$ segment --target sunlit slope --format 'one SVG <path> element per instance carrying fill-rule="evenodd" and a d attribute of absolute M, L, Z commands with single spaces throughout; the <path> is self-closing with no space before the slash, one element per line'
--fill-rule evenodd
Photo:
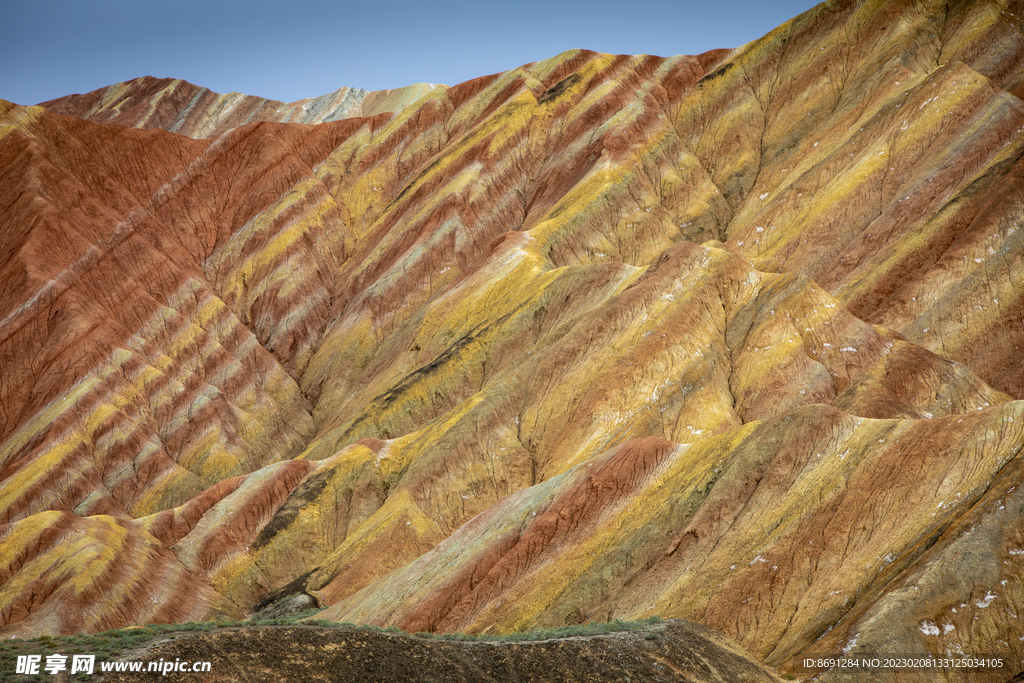
<path fill-rule="evenodd" d="M 174 133 L 101 124 L 5 103 L 0 111 L 0 256 L 0 632 L 15 634 L 93 630 L 135 623 L 246 614 L 275 603 L 330 605 L 329 616 L 419 629 L 504 631 L 618 617 L 683 616 L 716 627 L 771 664 L 803 652 L 898 643 L 906 650 L 1024 653 L 1019 637 L 1020 514 L 1024 323 L 1020 237 L 1021 39 L 1015 4 L 894 2 L 825 3 L 749 45 L 693 57 L 616 56 L 577 51 L 430 93 L 390 113 L 314 125 L 259 122 L 194 140 Z M 153 576 L 175 577 L 196 602 L 159 611 L 168 589 Z M 129 547 L 148 549 L 112 573 L 85 569 Z"/>
<path fill-rule="evenodd" d="M 286 103 L 236 92 L 221 94 L 182 80 L 147 76 L 84 94 L 69 95 L 39 104 L 53 112 L 87 119 L 99 123 L 113 123 L 139 128 L 162 129 L 197 139 L 217 137 L 232 128 L 255 122 L 283 122 L 312 124 L 401 110 L 440 85 L 422 83 L 392 90 L 374 91 L 345 87 L 322 96 Z"/>
<path fill-rule="evenodd" d="M 932 350 L 975 367 L 987 382 L 1018 397 L 1024 395 L 1021 282 L 1021 162 L 1023 134 L 1021 3 L 1012 2 L 870 2 L 822 4 L 740 50 L 714 73 L 714 82 L 687 92 L 680 100 L 681 115 L 675 119 L 683 143 L 696 154 L 730 207 L 702 232 L 727 242 L 729 249 L 809 275 L 864 319 L 889 326 Z"/>
<path fill-rule="evenodd" d="M 1013 511 L 1003 512 L 1012 495 L 1022 435 L 1022 404 L 1016 402 L 964 416 L 911 421 L 857 418 L 822 405 L 809 406 L 692 444 L 679 445 L 653 436 L 631 440 L 556 477 L 507 497 L 407 567 L 328 609 L 334 619 L 397 625 L 410 630 L 514 631 L 537 626 L 665 613 L 680 614 L 718 628 L 770 663 L 785 661 L 825 634 L 834 648 L 858 636 L 863 645 L 916 651 L 947 646 L 1008 648 L 1007 636 L 1017 631 L 1012 607 L 1022 600 L 1015 562 L 1020 524 Z M 957 623 L 937 638 L 919 626 L 928 624 Z M 938 570 L 958 578 L 952 584 L 929 577 Z M 999 523 L 978 524 L 986 516 L 1000 517 Z"/>

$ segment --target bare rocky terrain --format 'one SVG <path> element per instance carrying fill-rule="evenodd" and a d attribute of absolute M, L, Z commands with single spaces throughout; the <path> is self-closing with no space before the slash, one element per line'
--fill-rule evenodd
<path fill-rule="evenodd" d="M 447 641 L 355 629 L 329 629 L 314 627 L 259 627 L 219 630 L 202 634 L 176 636 L 175 640 L 156 644 L 123 657 L 151 661 L 180 659 L 211 662 L 210 674 L 167 674 L 181 683 L 227 681 L 358 681 L 368 683 L 482 683 L 595 683 L 688 681 L 694 683 L 774 683 L 780 680 L 716 632 L 696 624 L 674 621 L 650 626 L 648 630 L 527 642 Z M 112 682 L 152 680 L 152 675 L 106 674 L 100 680 Z"/>
<path fill-rule="evenodd" d="M 30 107 L 0 101 L 0 638 L 90 633 L 141 625 L 248 618 L 257 613 L 321 607 L 324 619 L 434 633 L 502 634 L 656 615 L 715 628 L 763 665 L 775 668 L 805 653 L 996 653 L 1024 671 L 1024 1 L 828 0 L 747 45 L 690 56 L 613 55 L 577 50 L 460 84 L 378 93 L 348 90 L 293 104 L 212 93 L 181 81 L 144 78 Z M 948 680 L 1007 680 L 960 672 Z"/>

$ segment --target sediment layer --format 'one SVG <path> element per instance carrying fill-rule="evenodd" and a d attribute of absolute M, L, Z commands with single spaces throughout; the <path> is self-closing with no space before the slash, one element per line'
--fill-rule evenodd
<path fill-rule="evenodd" d="M 429 93 L 383 113 L 311 125 L 181 116 L 185 85 L 153 83 L 145 131 L 7 103 L 0 106 L 0 526 L 0 634 L 71 632 L 171 620 L 243 615 L 295 596 L 328 607 L 327 617 L 421 630 L 500 632 L 616 618 L 683 617 L 717 628 L 772 666 L 807 651 L 999 652 L 1022 661 L 1021 605 L 1024 294 L 1020 178 L 1024 146 L 1020 3 L 842 2 L 832 0 L 739 49 L 668 58 L 575 52 Z M 109 116 L 114 89 L 78 100 L 82 117 Z M 194 600 L 173 609 L 165 603 L 168 586 L 185 586 Z M 196 139 L 166 131 L 185 120 Z"/>

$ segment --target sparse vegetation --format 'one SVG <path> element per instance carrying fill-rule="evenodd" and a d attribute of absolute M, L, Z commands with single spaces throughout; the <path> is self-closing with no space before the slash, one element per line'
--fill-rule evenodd
<path fill-rule="evenodd" d="M 611 633 L 644 630 L 653 625 L 661 622 L 661 617 L 654 616 L 638 621 L 626 621 L 617 619 L 610 622 L 592 622 L 584 624 L 533 630 L 528 632 L 504 634 L 481 634 L 477 635 L 461 633 L 437 634 L 428 634 L 428 636 L 439 639 L 454 640 L 515 641 L 530 641 L 581 636 L 591 636 Z M 658 636 L 652 632 L 650 635 Z"/>
<path fill-rule="evenodd" d="M 423 632 L 409 633 L 397 628 L 334 622 L 310 618 L 322 610 L 314 609 L 283 617 L 258 621 L 219 621 L 145 626 L 88 634 L 64 636 L 42 636 L 30 639 L 11 639 L 0 641 L 0 681 L 52 681 L 52 675 L 45 673 L 32 676 L 14 675 L 18 655 L 42 655 L 44 665 L 47 654 L 95 654 L 99 662 L 117 659 L 127 652 L 163 637 L 173 637 L 178 633 L 202 632 L 222 628 L 243 628 L 257 626 L 312 626 L 328 628 L 349 628 L 410 637 L 456 641 L 521 642 L 646 630 L 662 621 L 660 617 L 654 616 L 638 621 L 617 620 L 534 630 L 528 632 L 503 634 L 431 633 Z M 658 638 L 660 634 L 651 630 L 644 637 L 650 640 Z M 78 674 L 74 680 L 86 680 L 88 675 Z"/>

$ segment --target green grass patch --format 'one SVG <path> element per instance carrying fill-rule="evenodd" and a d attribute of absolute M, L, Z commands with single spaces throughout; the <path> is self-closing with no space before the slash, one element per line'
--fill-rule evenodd
<path fill-rule="evenodd" d="M 618 632 L 638 631 L 647 630 L 651 626 L 662 621 L 661 617 L 654 616 L 638 621 L 615 620 L 610 622 L 592 622 L 585 624 L 573 625 L 505 634 L 430 633 L 416 633 L 415 636 L 443 640 L 463 641 L 510 642 L 535 641 L 571 637 L 600 635 Z M 661 637 L 652 631 L 646 637 Z"/>

